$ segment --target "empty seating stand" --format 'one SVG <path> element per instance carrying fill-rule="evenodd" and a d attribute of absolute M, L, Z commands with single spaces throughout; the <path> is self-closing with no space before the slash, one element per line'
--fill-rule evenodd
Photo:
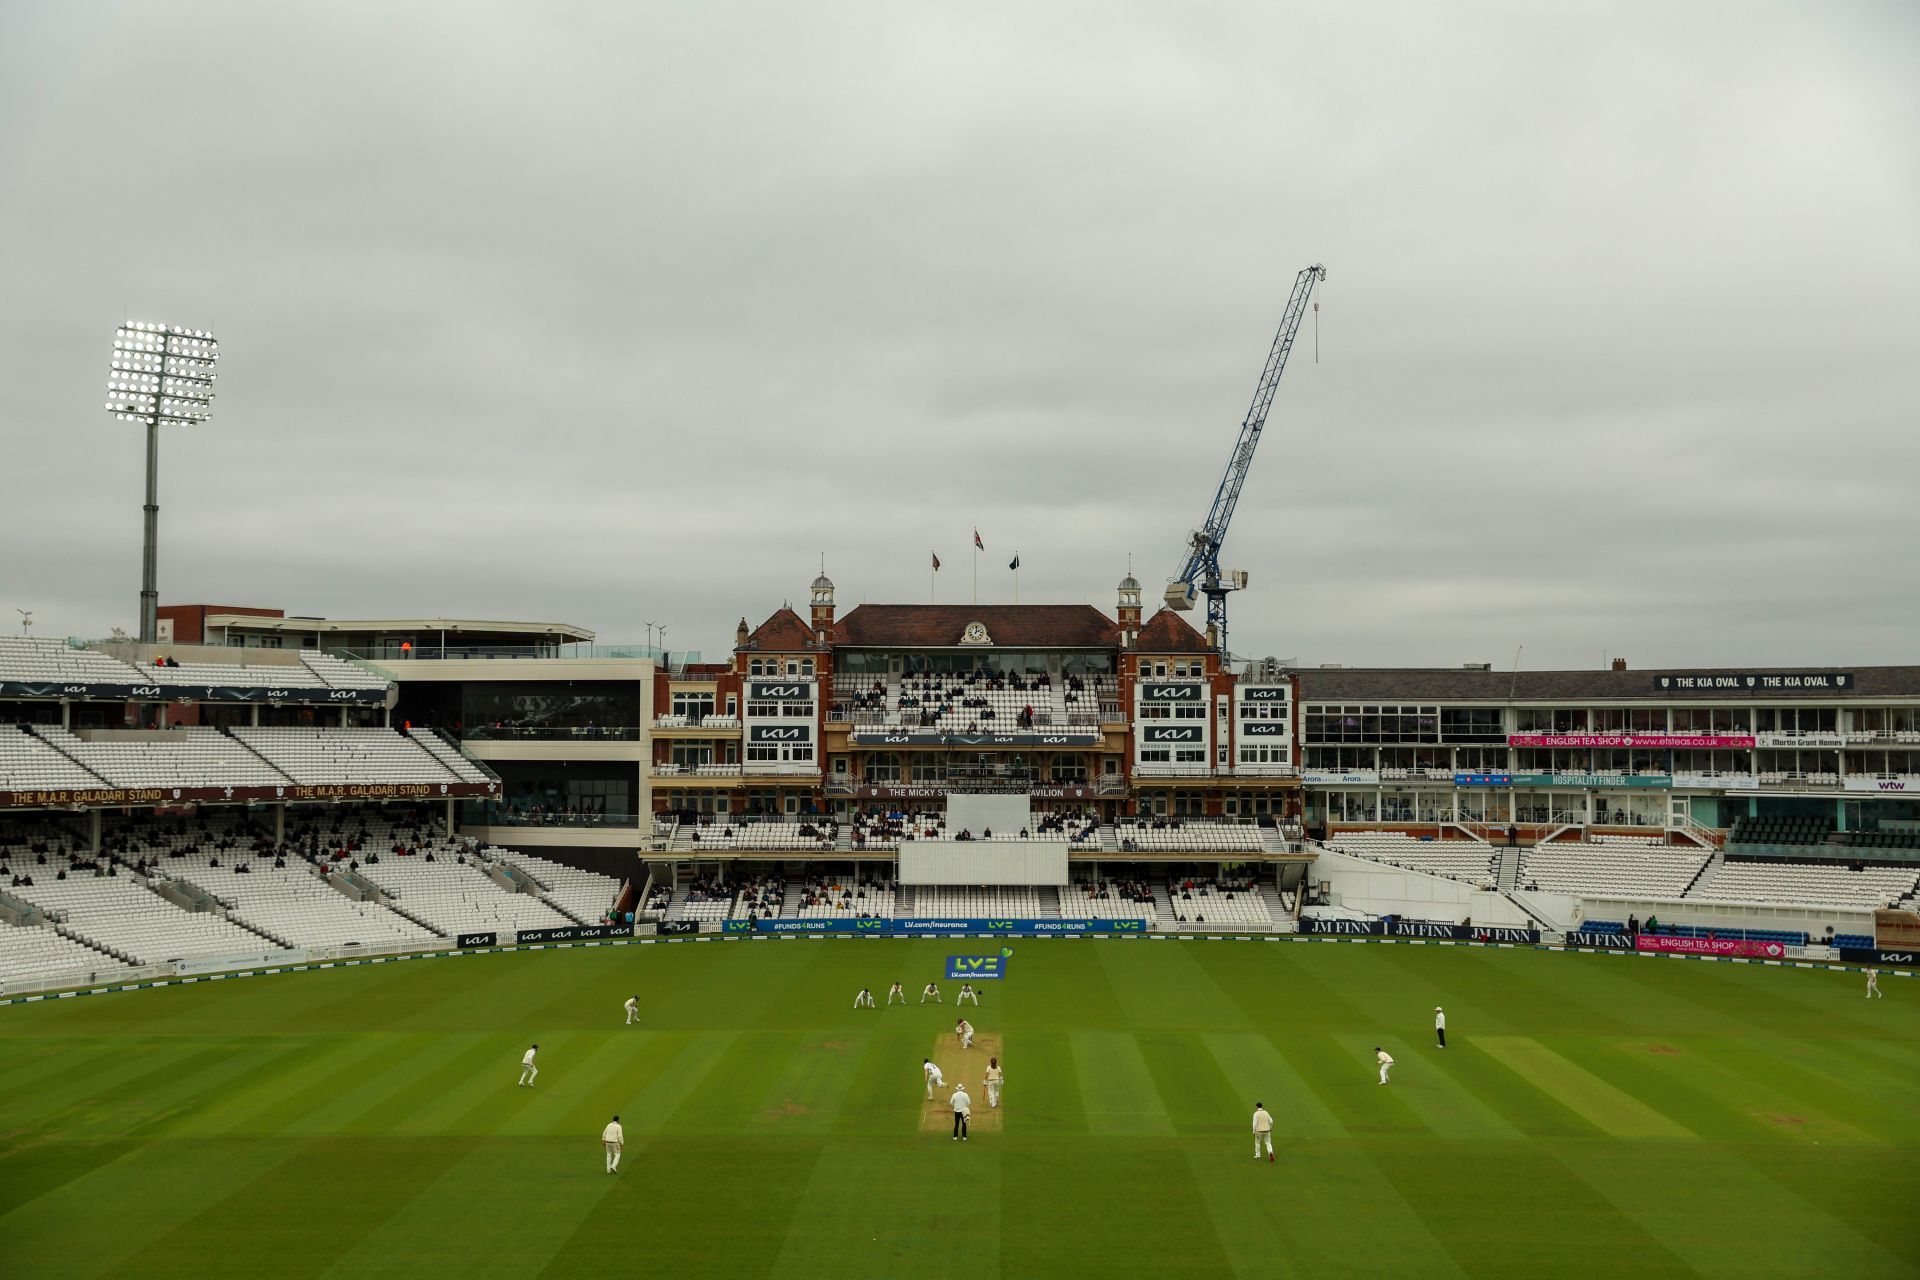
<path fill-rule="evenodd" d="M 1705 901 L 1765 903 L 1856 908 L 1885 908 L 1914 892 L 1920 877 L 1920 866 L 1867 866 L 1857 871 L 1841 863 L 1794 863 L 1775 860 L 1729 860 L 1716 869 L 1704 886 L 1687 896 Z"/>
<path fill-rule="evenodd" d="M 1520 884 L 1550 892 L 1604 896 L 1676 898 L 1691 885 L 1712 854 L 1696 846 L 1671 846 L 1659 838 L 1600 836 L 1588 841 L 1552 842 L 1521 852 Z"/>
<path fill-rule="evenodd" d="M 920 886 L 915 891 L 914 911 L 916 915 L 932 918 L 991 918 L 1032 919 L 1042 914 L 1038 889 L 1022 886 L 996 887 L 958 887 Z"/>
<path fill-rule="evenodd" d="M 1151 819 L 1147 820 L 1123 820 L 1115 825 L 1115 832 L 1122 851 L 1190 853 L 1235 852 L 1260 852 L 1266 848 L 1260 829 L 1254 824 L 1185 819 Z"/>
<path fill-rule="evenodd" d="M 0 789 L 83 789 L 107 787 L 108 782 L 36 734 L 15 726 L 0 726 Z"/>
<path fill-rule="evenodd" d="M 1479 841 L 1422 839 L 1397 832 L 1341 832 L 1329 837 L 1324 843 L 1329 850 L 1477 885 L 1493 881 L 1498 853 Z"/>
<path fill-rule="evenodd" d="M 298 784 L 315 785 L 415 782 L 433 784 L 465 781 L 416 740 L 387 728 L 330 728 L 276 727 L 272 728 L 235 728 L 232 735 Z"/>
<path fill-rule="evenodd" d="M 241 743 L 214 728 L 196 727 L 159 731 L 86 731 L 86 737 L 49 725 L 38 730 L 41 738 L 114 787 L 163 787 L 274 786 L 287 783 L 290 779 Z"/>

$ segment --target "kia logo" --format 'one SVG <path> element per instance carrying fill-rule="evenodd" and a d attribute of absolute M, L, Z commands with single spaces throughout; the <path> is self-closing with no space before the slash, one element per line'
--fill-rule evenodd
<path fill-rule="evenodd" d="M 63 693 L 72 694 L 83 694 L 87 691 L 87 687 L 83 685 L 68 685 L 63 687 Z M 149 692 L 157 692 L 157 689 L 146 687 L 136 687 L 134 693 Z"/>
<path fill-rule="evenodd" d="M 756 737 L 762 741 L 795 741 L 803 739 L 806 735 L 806 730 L 799 726 L 789 726 L 785 727 L 763 727 L 756 730 Z"/>
<path fill-rule="evenodd" d="M 767 699 L 791 699 L 808 697 L 807 687 L 800 685 L 762 685 L 755 688 L 755 697 Z"/>
<path fill-rule="evenodd" d="M 270 689 L 266 691 L 266 697 L 271 701 L 275 701 L 284 699 L 288 696 L 286 690 Z"/>
<path fill-rule="evenodd" d="M 1174 685 L 1156 684 L 1144 686 L 1144 696 L 1150 700 L 1195 700 L 1201 696 L 1201 687 L 1197 685 Z"/>

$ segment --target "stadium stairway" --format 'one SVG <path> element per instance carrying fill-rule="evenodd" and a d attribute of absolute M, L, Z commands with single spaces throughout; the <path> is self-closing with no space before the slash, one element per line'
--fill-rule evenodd
<path fill-rule="evenodd" d="M 1049 886 L 1040 886 L 1036 891 L 1038 906 L 1038 918 L 1049 919 L 1058 919 L 1062 917 L 1059 889 Z"/>
<path fill-rule="evenodd" d="M 1097 838 L 1101 852 L 1116 853 L 1120 850 L 1117 836 L 1114 826 L 1110 824 L 1103 824 L 1097 828 Z"/>
<path fill-rule="evenodd" d="M 52 922 L 50 926 L 56 933 L 65 938 L 120 964 L 136 966 L 139 962 L 126 953 L 119 951 L 81 933 L 62 922 Z"/>
<path fill-rule="evenodd" d="M 1499 864 L 1496 880 L 1497 888 L 1504 893 L 1510 894 L 1520 887 L 1519 877 L 1521 860 L 1520 849 L 1516 846 L 1502 844 L 1495 849 Z"/>
<path fill-rule="evenodd" d="M 279 947 L 292 949 L 293 943 L 242 917 L 230 909 L 209 891 L 194 882 L 176 877 L 159 882 L 135 877 L 162 898 L 190 913 L 201 912 L 214 915 Z"/>
<path fill-rule="evenodd" d="M 1278 889 L 1272 884 L 1261 882 L 1256 885 L 1257 893 L 1261 901 L 1266 904 L 1272 916 L 1276 929 L 1283 932 L 1294 929 L 1295 915 L 1287 906 Z"/>
<path fill-rule="evenodd" d="M 553 897 L 550 885 L 532 873 L 522 864 L 509 857 L 496 856 L 491 861 L 520 879 L 533 886 L 537 899 L 575 924 L 586 925 L 598 922 L 585 919 Z M 511 893 L 513 889 L 506 884 L 501 884 L 503 891 Z"/>
<path fill-rule="evenodd" d="M 449 936 L 446 932 L 399 905 L 397 901 L 388 894 L 380 900 L 379 905 L 435 936 L 443 938 Z"/>
<path fill-rule="evenodd" d="M 1719 868 L 1725 861 L 1724 850 L 1715 850 L 1696 873 L 1693 879 L 1681 890 L 1680 897 L 1688 897 L 1699 891 L 1709 889 Z"/>
<path fill-rule="evenodd" d="M 1176 913 L 1168 882 L 1162 879 L 1153 882 L 1152 888 L 1155 906 L 1159 917 L 1161 930 L 1170 930 L 1175 928 Z"/>

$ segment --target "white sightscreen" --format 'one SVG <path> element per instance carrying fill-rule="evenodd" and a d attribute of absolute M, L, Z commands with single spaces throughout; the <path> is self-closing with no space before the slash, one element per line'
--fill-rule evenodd
<path fill-rule="evenodd" d="M 952 836 L 966 829 L 974 838 L 983 838 L 987 833 L 1015 835 L 1023 829 L 1032 830 L 1031 799 L 1024 794 L 990 793 L 949 793 L 947 809 L 947 831 Z"/>
<path fill-rule="evenodd" d="M 961 886 L 1068 885 L 1068 843 L 1062 840 L 1038 841 L 914 841 L 903 842 L 899 856 L 899 881 L 906 885 Z"/>

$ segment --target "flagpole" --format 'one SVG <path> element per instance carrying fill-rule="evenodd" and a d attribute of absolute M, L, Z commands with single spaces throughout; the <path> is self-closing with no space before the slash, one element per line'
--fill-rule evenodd
<path fill-rule="evenodd" d="M 972 601 L 976 606 L 978 602 L 977 591 L 978 561 L 979 550 L 977 545 L 973 552 L 972 567 Z"/>

